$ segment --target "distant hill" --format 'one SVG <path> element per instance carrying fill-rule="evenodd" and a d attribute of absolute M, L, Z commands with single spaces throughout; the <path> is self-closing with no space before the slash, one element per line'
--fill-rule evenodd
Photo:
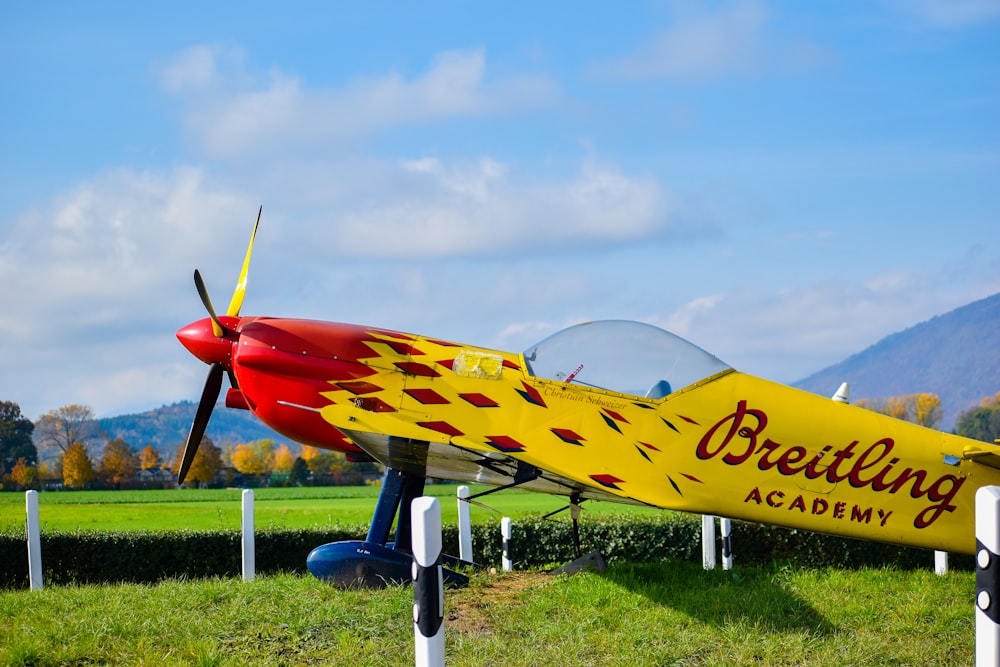
<path fill-rule="evenodd" d="M 886 397 L 925 392 L 937 393 L 942 402 L 942 417 L 941 430 L 951 431 L 960 412 L 976 405 L 985 397 L 995 395 L 1000 389 L 1000 294 L 972 303 L 887 337 L 865 350 L 796 383 L 797 387 L 831 397 L 842 381 L 849 381 L 852 402 L 862 398 Z"/>
<path fill-rule="evenodd" d="M 99 426 L 111 438 L 121 438 L 138 450 L 148 445 L 154 445 L 164 459 L 169 460 L 185 442 L 197 409 L 197 403 L 185 401 L 142 413 L 117 416 L 98 420 Z M 216 445 L 245 443 L 267 438 L 293 445 L 288 439 L 267 427 L 248 411 L 227 409 L 221 404 L 216 406 L 205 433 Z"/>

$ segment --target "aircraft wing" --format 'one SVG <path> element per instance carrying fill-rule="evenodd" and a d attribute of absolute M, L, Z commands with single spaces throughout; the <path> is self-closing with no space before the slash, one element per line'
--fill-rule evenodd
<path fill-rule="evenodd" d="M 982 447 L 966 447 L 961 458 L 985 465 L 996 469 L 1000 469 L 1000 447 L 994 446 L 984 443 Z"/>
<path fill-rule="evenodd" d="M 352 441 L 385 466 L 410 474 L 433 478 L 494 486 L 515 486 L 520 489 L 547 494 L 575 497 L 577 501 L 587 499 L 642 505 L 643 503 L 576 482 L 499 453 L 474 451 L 449 442 L 431 442 L 361 431 L 345 431 Z"/>

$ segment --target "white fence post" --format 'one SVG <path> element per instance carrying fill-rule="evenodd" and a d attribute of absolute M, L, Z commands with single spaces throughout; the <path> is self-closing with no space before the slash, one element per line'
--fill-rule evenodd
<path fill-rule="evenodd" d="M 722 542 L 722 565 L 724 570 L 728 570 L 732 569 L 733 561 L 733 556 L 731 540 L 731 519 L 727 518 L 720 518 Z"/>
<path fill-rule="evenodd" d="M 457 492 L 458 525 L 459 533 L 459 559 L 468 563 L 473 563 L 473 548 L 471 524 L 471 506 L 466 500 L 470 495 L 470 490 L 468 486 L 463 485 L 458 487 Z"/>
<path fill-rule="evenodd" d="M 415 645 L 415 664 L 419 667 L 444 667 L 445 649 L 443 620 L 444 612 L 443 572 L 440 560 L 442 547 L 440 504 L 436 498 L 423 496 L 413 500 L 411 507 L 412 543 L 414 559 L 412 569 L 414 596 L 413 616 Z"/>
<path fill-rule="evenodd" d="M 512 562 L 510 556 L 510 549 L 512 532 L 511 519 L 508 517 L 503 517 L 501 521 L 502 545 L 502 569 L 507 572 L 512 571 Z"/>
<path fill-rule="evenodd" d="M 715 521 L 715 517 L 710 515 L 702 515 L 702 530 L 703 564 L 704 569 L 709 570 L 714 569 L 716 565 Z"/>
<path fill-rule="evenodd" d="M 250 489 L 244 489 L 242 493 L 242 519 L 241 523 L 242 541 L 242 577 L 244 581 L 251 581 L 255 579 L 255 546 L 254 523 L 254 492 Z"/>
<path fill-rule="evenodd" d="M 975 497 L 975 524 L 977 549 L 976 586 L 976 667 L 1000 664 L 1000 559 L 1000 487 L 988 486 L 977 489 Z"/>
<path fill-rule="evenodd" d="M 30 590 L 42 590 L 43 582 L 40 537 L 40 520 L 39 515 L 38 492 L 30 489 L 26 494 L 26 524 L 28 559 Z"/>
<path fill-rule="evenodd" d="M 949 568 L 948 553 L 949 552 L 936 550 L 935 553 L 935 573 L 939 576 L 943 576 L 948 573 Z"/>

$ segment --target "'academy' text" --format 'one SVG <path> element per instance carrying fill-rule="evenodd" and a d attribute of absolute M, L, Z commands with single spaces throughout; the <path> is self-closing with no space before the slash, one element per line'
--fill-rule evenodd
<path fill-rule="evenodd" d="M 900 458 L 892 456 L 895 445 L 893 438 L 883 438 L 865 448 L 856 440 L 837 450 L 830 444 L 812 456 L 803 446 L 782 444 L 765 437 L 768 416 L 761 410 L 748 408 L 746 400 L 740 400 L 735 411 L 708 429 L 699 442 L 696 452 L 699 459 L 708 460 L 721 456 L 723 462 L 731 466 L 752 465 L 763 471 L 774 469 L 782 475 L 790 477 L 800 475 L 810 480 L 824 479 L 831 484 L 847 481 L 851 487 L 892 494 L 907 490 L 913 499 L 925 498 L 932 503 L 916 515 L 912 525 L 919 529 L 928 527 L 944 513 L 954 511 L 957 506 L 951 503 L 966 479 L 946 473 L 934 480 L 929 479 L 928 471 L 900 466 Z"/>

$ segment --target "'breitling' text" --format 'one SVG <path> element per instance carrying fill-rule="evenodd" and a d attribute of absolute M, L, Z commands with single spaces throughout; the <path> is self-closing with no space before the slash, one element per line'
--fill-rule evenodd
<path fill-rule="evenodd" d="M 883 438 L 867 446 L 856 440 L 839 448 L 828 444 L 820 452 L 810 453 L 805 447 L 779 443 L 765 436 L 769 417 L 761 410 L 749 408 L 745 400 L 740 400 L 735 411 L 709 428 L 699 442 L 696 453 L 701 460 L 708 460 L 721 456 L 722 461 L 731 466 L 752 465 L 763 471 L 774 470 L 787 477 L 800 475 L 811 480 L 824 480 L 832 484 L 845 481 L 855 488 L 893 494 L 906 490 L 913 499 L 926 498 L 931 504 L 918 513 L 913 523 L 916 528 L 926 528 L 935 522 L 942 514 L 956 510 L 953 500 L 966 479 L 948 473 L 933 480 L 927 471 L 902 465 L 899 457 L 892 455 L 896 445 L 892 438 Z"/>

